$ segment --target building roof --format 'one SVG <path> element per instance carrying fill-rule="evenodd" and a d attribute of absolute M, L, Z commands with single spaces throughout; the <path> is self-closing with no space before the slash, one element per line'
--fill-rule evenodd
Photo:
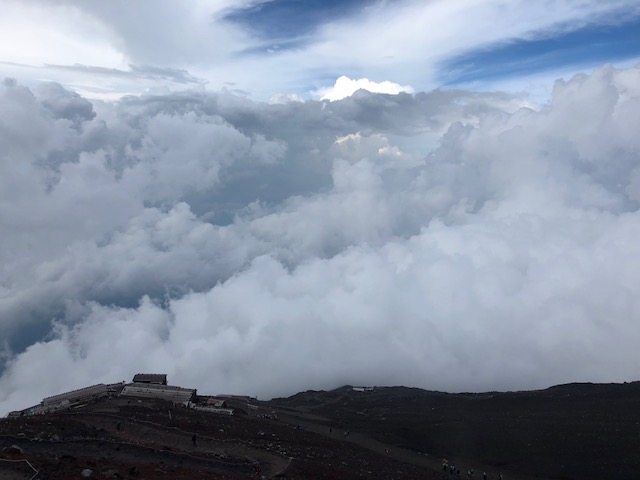
<path fill-rule="evenodd" d="M 135 383 L 150 383 L 162 385 L 167 385 L 167 374 L 151 374 L 139 373 L 134 376 L 133 381 Z"/>
<path fill-rule="evenodd" d="M 234 415 L 234 409 L 228 408 L 222 408 L 207 406 L 201 406 L 197 405 L 193 407 L 196 410 L 214 413 L 226 415 Z"/>
<path fill-rule="evenodd" d="M 196 394 L 196 389 L 188 389 L 175 386 L 170 386 L 142 383 L 133 383 L 125 386 L 120 395 L 125 396 L 147 398 L 156 398 L 178 403 L 186 403 L 192 400 Z"/>
<path fill-rule="evenodd" d="M 87 397 L 106 395 L 108 394 L 108 387 L 104 384 L 98 384 L 79 389 L 53 396 L 49 397 L 43 399 L 42 404 L 46 406 L 51 404 L 60 402 L 64 400 L 72 401 Z"/>

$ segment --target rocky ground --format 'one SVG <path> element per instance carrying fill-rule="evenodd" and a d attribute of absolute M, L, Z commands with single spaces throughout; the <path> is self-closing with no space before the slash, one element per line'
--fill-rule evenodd
<path fill-rule="evenodd" d="M 287 399 L 276 399 L 271 402 L 290 414 L 317 418 L 314 422 L 340 426 L 341 431 L 348 429 L 366 438 L 401 450 L 403 458 L 428 458 L 433 459 L 431 466 L 435 469 L 443 457 L 460 467 L 464 478 L 471 468 L 475 473 L 474 478 L 481 478 L 485 471 L 489 478 L 537 478 L 573 480 L 603 479 L 634 480 L 640 478 L 640 382 L 622 384 L 570 384 L 539 391 L 472 394 L 450 394 L 399 387 L 377 389 L 373 392 L 355 392 L 348 387 L 328 392 L 304 392 Z"/>
<path fill-rule="evenodd" d="M 497 479 L 500 474 L 506 480 L 553 479 L 614 479 L 630 480 L 640 478 L 640 382 L 621 385 L 568 385 L 535 392 L 471 394 L 447 394 L 400 387 L 376 389 L 372 392 L 356 392 L 347 387 L 328 392 L 306 392 L 284 399 L 253 403 L 259 407 L 249 410 L 246 402 L 229 400 L 237 415 L 227 416 L 174 406 L 160 401 L 117 398 L 100 400 L 65 413 L 0 420 L 0 479 L 209 479 L 285 478 L 290 479 L 465 479 L 469 470 L 474 469 L 473 479 Z M 442 471 L 443 458 L 460 469 L 460 476 Z"/>
<path fill-rule="evenodd" d="M 0 459 L 14 462 L 0 461 L 0 478 L 31 478 L 35 472 L 26 465 L 14 461 L 25 458 L 38 472 L 37 479 L 64 479 L 83 478 L 144 479 L 223 479 L 276 478 L 298 479 L 415 478 L 436 479 L 442 476 L 421 466 L 390 459 L 352 443 L 325 437 L 284 421 L 242 414 L 226 416 L 173 406 L 162 402 L 119 399 L 100 400 L 71 412 L 0 420 Z"/>

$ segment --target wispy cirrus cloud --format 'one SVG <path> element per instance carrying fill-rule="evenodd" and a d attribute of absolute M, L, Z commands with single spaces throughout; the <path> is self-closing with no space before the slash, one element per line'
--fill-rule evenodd
<path fill-rule="evenodd" d="M 136 2 L 135 6 L 123 2 L 91 3 L 68 0 L 54 3 L 35 0 L 24 2 L 9 0 L 2 31 L 8 46 L 14 37 L 25 37 L 22 50 L 0 49 L 0 61 L 42 65 L 85 65 L 126 71 L 129 64 L 184 70 L 194 77 L 206 79 L 214 90 L 229 82 L 263 100 L 275 94 L 293 94 L 307 98 L 310 92 L 332 85 L 341 76 L 408 85 L 418 91 L 458 82 L 469 84 L 472 75 L 476 80 L 530 75 L 563 65 L 571 72 L 593 68 L 606 61 L 621 61 L 640 56 L 640 49 L 632 34 L 640 9 L 634 0 L 541 2 L 482 0 L 468 1 L 362 0 L 342 2 L 291 2 L 287 0 L 233 2 L 206 0 L 195 2 Z M 93 82 L 114 91 L 135 89 L 136 83 L 101 82 L 97 69 Z M 172 81 L 160 76 L 154 80 L 157 87 Z M 91 86 L 91 77 L 82 78 L 84 92 Z M 145 78 L 137 86 L 140 91 L 150 87 Z M 77 85 L 68 76 L 64 83 Z M 49 22 L 50 17 L 59 18 L 61 22 Z M 39 77 L 48 76 L 45 66 Z M 34 74 L 22 70 L 20 77 Z"/>
<path fill-rule="evenodd" d="M 142 65 L 129 65 L 129 69 L 125 70 L 77 64 L 71 65 L 63 65 L 47 64 L 46 67 L 52 69 L 70 71 L 85 74 L 92 75 L 120 77 L 130 79 L 157 80 L 165 80 L 176 83 L 187 84 L 195 84 L 204 83 L 205 81 L 190 74 L 185 70 L 172 68 Z M 34 66 L 20 65 L 26 67 L 32 67 Z"/>
<path fill-rule="evenodd" d="M 442 81 L 450 85 L 486 81 L 492 78 L 501 78 L 516 77 L 564 68 L 590 66 L 595 63 L 608 62 L 640 58 L 640 37 L 636 34 L 640 28 L 640 17 L 631 15 L 613 25 L 605 23 L 601 25 L 590 26 L 565 32 L 549 33 L 542 32 L 532 38 L 523 38 L 487 46 L 478 50 L 471 50 L 459 56 L 448 59 L 441 67 Z"/>

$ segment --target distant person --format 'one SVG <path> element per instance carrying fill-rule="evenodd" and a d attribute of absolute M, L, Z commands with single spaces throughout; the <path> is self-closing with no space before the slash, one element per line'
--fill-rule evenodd
<path fill-rule="evenodd" d="M 192 442 L 194 447 L 198 446 L 197 445 L 197 438 L 195 434 L 192 437 Z"/>
<path fill-rule="evenodd" d="M 332 434 L 332 428 L 330 426 L 329 430 L 329 433 Z"/>
<path fill-rule="evenodd" d="M 487 473 L 485 472 L 483 472 L 483 480 L 487 480 Z"/>

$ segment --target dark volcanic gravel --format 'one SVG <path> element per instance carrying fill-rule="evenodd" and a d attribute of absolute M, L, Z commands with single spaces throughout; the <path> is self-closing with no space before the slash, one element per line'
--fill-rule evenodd
<path fill-rule="evenodd" d="M 400 387 L 378 388 L 369 392 L 355 392 L 350 386 L 327 392 L 306 391 L 289 398 L 255 403 L 260 407 L 246 415 L 247 402 L 228 400 L 237 413 L 234 417 L 202 412 L 157 401 L 141 401 L 118 398 L 101 400 L 69 412 L 0 420 L 0 479 L 30 479 L 35 473 L 23 460 L 28 460 L 39 473 L 34 479 L 82 479 L 81 472 L 89 468 L 92 479 L 238 479 L 261 478 L 312 479 L 466 479 L 468 470 L 474 469 L 473 479 L 497 479 L 499 474 L 506 480 L 554 479 L 575 480 L 608 479 L 637 480 L 640 469 L 640 382 L 607 385 L 571 384 L 533 392 L 466 394 L 450 394 Z M 445 458 L 460 469 L 460 476 L 443 472 L 442 463 Z M 198 445 L 191 442 L 195 433 Z"/>
<path fill-rule="evenodd" d="M 464 467 L 463 473 L 473 467 L 476 478 L 484 472 L 495 477 L 500 471 L 505 478 L 526 477 L 558 479 L 593 480 L 612 479 L 637 480 L 640 476 L 640 382 L 622 384 L 569 384 L 538 391 L 505 393 L 451 394 L 399 387 L 377 389 L 372 392 L 354 392 L 350 387 L 328 392 L 305 392 L 286 399 L 275 399 L 272 403 L 286 409 L 291 413 L 324 417 L 326 424 L 360 433 L 384 443 L 416 452 L 428 453 L 434 460 L 434 465 L 443 458 Z"/>

